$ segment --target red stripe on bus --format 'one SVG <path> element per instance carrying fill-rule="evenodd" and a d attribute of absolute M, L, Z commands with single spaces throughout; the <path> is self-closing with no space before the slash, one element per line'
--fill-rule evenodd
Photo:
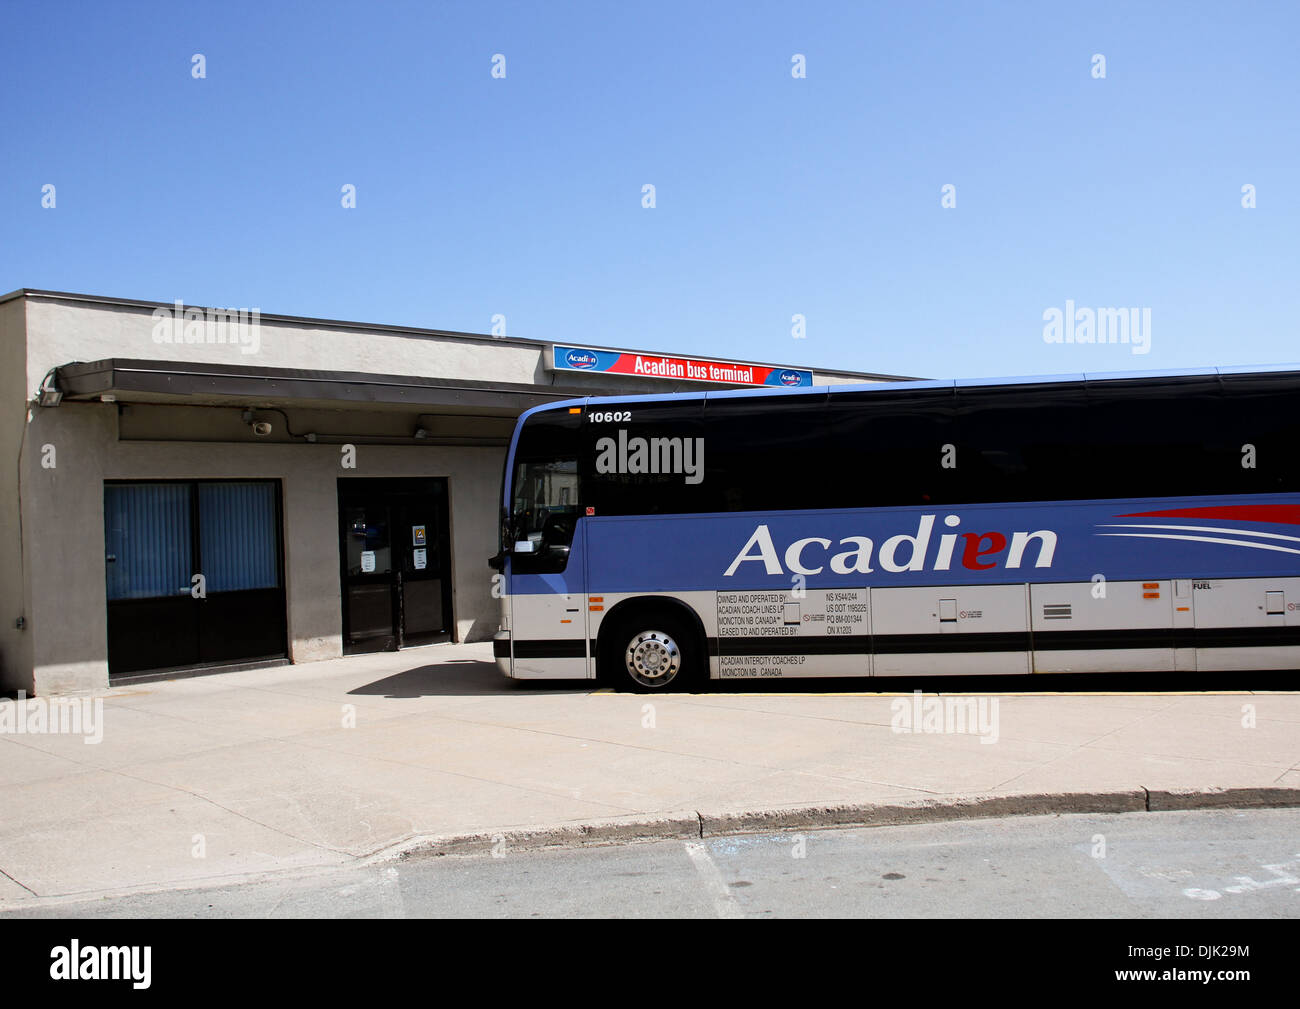
<path fill-rule="evenodd" d="M 1134 513 L 1126 513 L 1116 517 L 1168 517 L 1257 522 L 1300 525 L 1300 505 L 1233 505 L 1222 506 L 1172 509 Z"/>

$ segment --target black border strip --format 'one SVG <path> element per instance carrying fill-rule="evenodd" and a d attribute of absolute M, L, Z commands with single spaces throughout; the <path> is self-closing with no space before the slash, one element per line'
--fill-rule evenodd
<path fill-rule="evenodd" d="M 710 648 L 710 654 L 737 656 L 760 654 L 771 655 L 829 655 L 870 653 L 872 649 L 872 638 L 868 635 L 846 636 L 809 637 L 785 636 L 727 637 L 716 639 L 716 651 Z"/>
<path fill-rule="evenodd" d="M 1288 626 L 1275 626 L 1271 627 L 1241 628 L 1199 628 L 1190 630 L 1191 641 L 1197 647 L 1247 647 L 1300 645 L 1300 627 Z M 1190 632 L 1179 630 L 1180 639 Z"/>
<path fill-rule="evenodd" d="M 1184 628 L 1133 629 L 1087 631 L 1057 630 L 1036 632 L 1033 637 L 1034 649 L 1038 651 L 1099 649 L 1150 648 L 1232 648 L 1289 646 L 1300 645 L 1300 627 L 1273 626 L 1265 627 Z"/>
<path fill-rule="evenodd" d="M 1029 651 L 1029 634 L 1021 632 L 975 632 L 965 633 L 894 635 L 869 635 L 813 637 L 782 636 L 778 637 L 725 637 L 716 639 L 716 650 L 710 648 L 710 654 L 733 655 L 775 654 L 786 655 L 899 654 Z"/>
<path fill-rule="evenodd" d="M 1145 628 L 1141 629 L 1107 629 L 1086 631 L 1070 630 L 1039 631 L 1033 637 L 1034 650 L 1047 651 L 1091 649 L 1162 648 L 1194 647 L 1191 637 L 1192 628 Z"/>
<path fill-rule="evenodd" d="M 513 654 L 515 659 L 536 658 L 585 658 L 587 654 L 587 642 L 583 639 L 529 639 L 513 641 Z"/>
<path fill-rule="evenodd" d="M 1032 646 L 1030 634 L 1026 632 L 951 632 L 935 634 L 913 634 L 875 635 L 873 641 L 873 654 L 959 653 L 964 652 L 1023 652 L 1031 650 Z"/>

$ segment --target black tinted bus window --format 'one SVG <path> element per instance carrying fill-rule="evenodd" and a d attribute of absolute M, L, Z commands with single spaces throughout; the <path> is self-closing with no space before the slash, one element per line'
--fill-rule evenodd
<path fill-rule="evenodd" d="M 1090 446 L 1085 488 L 1089 498 L 1149 497 L 1224 493 L 1230 485 L 1225 464 L 1221 391 L 1216 375 L 1132 380 L 1092 381 L 1086 382 L 1086 421 Z"/>
<path fill-rule="evenodd" d="M 582 417 L 580 413 L 570 414 L 566 408 L 541 411 L 528 418 L 521 431 L 516 451 L 516 461 L 523 459 L 535 460 L 546 459 L 575 458 L 579 448 Z"/>
<path fill-rule="evenodd" d="M 1026 385 L 993 387 L 959 387 L 956 395 L 957 407 L 954 438 L 959 499 L 971 502 L 1066 500 L 1087 497 L 1085 480 L 1087 431 L 1084 421 L 1084 396 L 1081 386 L 1058 384 Z"/>
<path fill-rule="evenodd" d="M 1239 493 L 1262 492 L 1289 492 L 1300 490 L 1300 468 L 1296 464 L 1297 447 L 1300 443 L 1300 373 L 1225 375 L 1221 379 L 1224 395 L 1219 450 L 1227 477 L 1224 490 Z"/>
<path fill-rule="evenodd" d="M 828 487 L 839 479 L 829 443 L 825 393 L 712 399 L 705 407 L 706 473 L 711 500 L 724 511 L 776 511 L 827 507 Z"/>
<path fill-rule="evenodd" d="M 953 438 L 954 393 L 951 388 L 891 391 L 884 385 L 880 391 L 831 393 L 828 399 L 829 454 L 836 461 L 826 484 L 831 507 L 861 507 L 955 503 L 957 490 L 956 471 L 946 464 Z"/>
<path fill-rule="evenodd" d="M 583 503 L 594 508 L 596 515 L 674 514 L 714 510 L 713 488 L 706 478 L 708 455 L 703 419 L 703 399 L 689 400 L 591 404 L 585 413 L 582 428 Z"/>

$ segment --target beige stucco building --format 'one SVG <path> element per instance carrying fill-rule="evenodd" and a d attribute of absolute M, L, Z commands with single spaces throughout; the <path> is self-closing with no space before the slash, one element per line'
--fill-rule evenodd
<path fill-rule="evenodd" d="M 516 416 L 531 406 L 582 395 L 710 388 L 709 382 L 558 368 L 553 344 L 528 340 L 247 312 L 244 316 L 179 305 L 21 289 L 0 299 L 0 571 L 0 690 L 53 694 L 103 689 L 111 682 L 272 662 L 310 662 L 360 650 L 491 638 L 497 622 L 488 557 L 496 551 L 498 502 L 504 455 Z M 893 376 L 815 370 L 815 384 L 888 380 Z"/>

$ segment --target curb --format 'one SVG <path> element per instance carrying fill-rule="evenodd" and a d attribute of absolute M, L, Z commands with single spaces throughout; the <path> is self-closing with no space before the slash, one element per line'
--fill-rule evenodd
<path fill-rule="evenodd" d="M 679 811 L 652 818 L 627 817 L 558 825 L 510 828 L 455 835 L 412 837 L 367 856 L 363 865 L 419 856 L 477 856 L 525 851 L 611 845 L 677 839 L 698 839 L 701 835 L 701 818 L 695 811 Z"/>
<path fill-rule="evenodd" d="M 1300 807 L 1300 788 L 1269 786 L 1162 790 L 1135 789 L 1092 792 L 983 795 L 890 802 L 777 808 L 745 811 L 674 811 L 653 817 L 633 816 L 568 824 L 501 829 L 454 835 L 415 835 L 365 855 L 351 857 L 340 851 L 318 864 L 243 873 L 157 885 L 32 897 L 0 903 L 0 912 L 72 904 L 105 897 L 123 897 L 177 890 L 198 890 L 311 876 L 318 872 L 389 863 L 410 858 L 446 856 L 479 857 L 527 851 L 557 850 L 670 840 L 691 841 L 745 833 L 861 827 L 880 827 L 1018 816 Z"/>
<path fill-rule="evenodd" d="M 1152 790 L 1148 792 L 1148 811 L 1227 808 L 1246 809 L 1277 807 L 1291 807 L 1300 805 L 1300 788 L 1276 787 L 1229 787 L 1219 788 L 1164 790 Z"/>
<path fill-rule="evenodd" d="M 1012 816 L 1055 815 L 1070 813 L 1117 813 L 1143 811 L 1147 808 L 1144 789 L 1118 791 L 1067 793 L 1036 793 L 1005 795 L 980 795 L 886 803 L 851 804 L 701 815 L 704 836 L 733 834 L 758 830 L 821 829 L 845 826 L 876 827 Z"/>
<path fill-rule="evenodd" d="M 815 806 L 738 811 L 678 811 L 648 819 L 629 817 L 573 824 L 515 828 L 456 835 L 413 837 L 368 856 L 365 864 L 417 857 L 472 856 L 670 840 L 690 840 L 752 832 L 890 826 L 1018 816 L 1176 811 L 1180 810 L 1284 808 L 1300 806 L 1300 788 L 1271 787 L 1164 790 L 1138 789 L 1095 792 L 982 795 L 897 802 Z"/>

